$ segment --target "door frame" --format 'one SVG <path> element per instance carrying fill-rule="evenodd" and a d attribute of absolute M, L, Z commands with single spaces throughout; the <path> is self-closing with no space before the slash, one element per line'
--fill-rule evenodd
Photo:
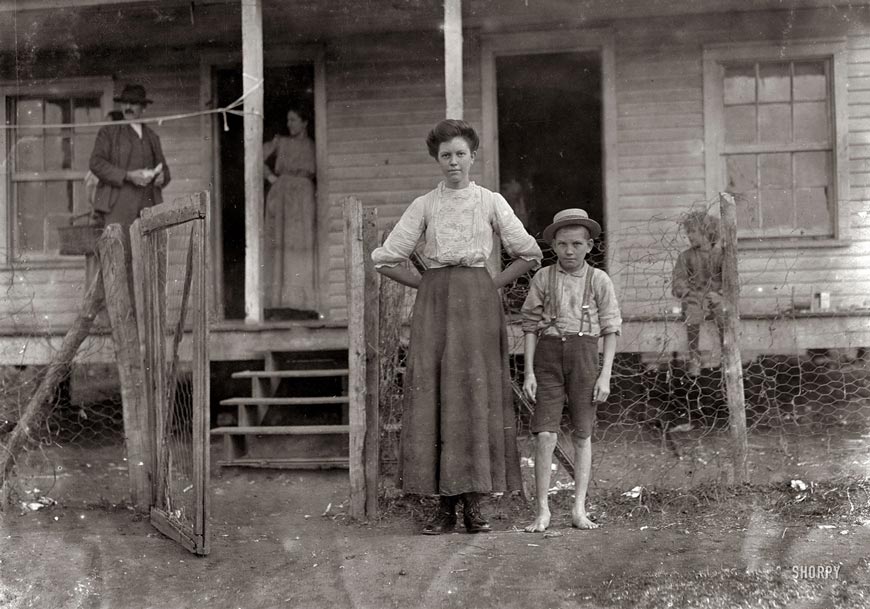
<path fill-rule="evenodd" d="M 311 62 L 314 73 L 314 123 L 316 166 L 315 257 L 314 282 L 318 311 L 326 314 L 327 296 L 324 291 L 328 284 L 329 262 L 329 203 L 327 177 L 328 149 L 327 145 L 326 54 L 324 44 L 269 47 L 264 53 L 264 67 L 274 67 Z M 225 319 L 223 275 L 222 211 L 219 136 L 224 124 L 220 115 L 211 114 L 202 116 L 203 124 L 202 132 L 209 135 L 203 138 L 202 158 L 206 166 L 205 172 L 212 190 L 212 220 L 210 249 L 213 257 L 213 310 L 220 321 Z M 215 76 L 216 70 L 242 66 L 242 54 L 239 50 L 228 52 L 203 52 L 200 56 L 200 107 L 214 108 L 217 82 Z"/>
<path fill-rule="evenodd" d="M 508 33 L 489 33 L 481 35 L 481 98 L 484 154 L 483 159 L 483 185 L 495 190 L 499 189 L 499 144 L 496 69 L 496 58 L 500 56 L 542 54 L 558 52 L 597 52 L 600 58 L 602 91 L 602 135 L 603 199 L 602 203 L 604 227 L 609 235 L 617 234 L 618 169 L 616 85 L 614 33 L 609 29 L 571 29 Z M 616 239 L 608 239 L 605 253 L 606 269 L 613 269 L 613 262 L 618 259 Z"/>

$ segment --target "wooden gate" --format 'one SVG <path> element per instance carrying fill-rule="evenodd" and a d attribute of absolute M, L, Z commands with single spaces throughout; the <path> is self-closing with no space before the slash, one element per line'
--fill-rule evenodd
<path fill-rule="evenodd" d="M 151 522 L 161 533 L 175 540 L 195 554 L 204 555 L 209 552 L 208 521 L 209 437 L 208 432 L 209 390 L 207 257 L 208 193 L 198 194 L 143 210 L 137 238 L 134 230 L 132 251 L 135 265 L 139 271 L 135 287 L 140 333 L 143 337 L 146 391 L 149 407 L 149 425 L 153 442 Z"/>

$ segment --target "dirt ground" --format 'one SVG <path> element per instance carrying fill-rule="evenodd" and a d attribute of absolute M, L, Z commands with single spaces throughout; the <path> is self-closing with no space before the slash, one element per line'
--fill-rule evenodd
<path fill-rule="evenodd" d="M 827 472 L 805 479 L 809 487 L 803 494 L 781 481 L 732 489 L 711 482 L 680 490 L 643 489 L 637 497 L 624 496 L 622 488 L 596 486 L 590 500 L 590 512 L 603 527 L 594 531 L 573 530 L 568 519 L 570 489 L 553 495 L 554 523 L 546 535 L 518 532 L 533 514 L 522 496 L 493 497 L 486 504 L 496 532 L 472 536 L 461 532 L 434 538 L 417 534 L 430 501 L 388 494 L 382 506 L 383 517 L 368 523 L 351 523 L 345 513 L 349 491 L 347 472 L 214 471 L 212 485 L 211 554 L 195 558 L 152 528 L 148 521 L 122 505 L 127 480 L 122 456 L 116 451 L 83 451 L 77 456 L 67 454 L 62 475 L 34 474 L 27 483 L 63 500 L 36 512 L 14 507 L 0 517 L 0 608 L 182 608 L 207 606 L 214 609 L 319 608 L 456 608 L 739 607 L 870 607 L 870 481 L 856 471 L 829 483 Z M 786 478 L 790 472 L 777 463 L 777 471 Z M 854 461 L 866 471 L 864 459 Z"/>

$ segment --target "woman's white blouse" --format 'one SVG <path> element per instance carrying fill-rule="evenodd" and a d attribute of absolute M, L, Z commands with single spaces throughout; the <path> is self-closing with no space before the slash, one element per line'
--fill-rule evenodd
<path fill-rule="evenodd" d="M 505 199 L 499 194 L 472 183 L 464 189 L 449 189 L 442 182 L 435 189 L 413 201 L 390 233 L 383 246 L 373 250 L 372 257 L 376 267 L 395 266 L 408 258 L 417 246 L 420 239 L 424 235 L 422 255 L 429 268 L 452 266 L 483 267 L 492 252 L 494 232 L 500 236 L 503 247 L 512 257 L 534 262 L 536 268 L 540 266 L 542 253 L 535 239 L 530 236 Z"/>

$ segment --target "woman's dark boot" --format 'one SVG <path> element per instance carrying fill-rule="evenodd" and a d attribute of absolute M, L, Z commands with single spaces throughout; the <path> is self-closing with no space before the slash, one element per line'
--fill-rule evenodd
<path fill-rule="evenodd" d="M 457 521 L 456 510 L 459 496 L 445 496 L 441 495 L 439 500 L 439 504 L 436 512 L 432 519 L 425 526 L 422 532 L 425 535 L 439 535 L 453 532 Z"/>
<path fill-rule="evenodd" d="M 480 493 L 465 493 L 462 495 L 463 501 L 463 517 L 465 528 L 468 533 L 472 533 L 491 532 L 491 527 L 479 510 L 479 505 Z"/>

